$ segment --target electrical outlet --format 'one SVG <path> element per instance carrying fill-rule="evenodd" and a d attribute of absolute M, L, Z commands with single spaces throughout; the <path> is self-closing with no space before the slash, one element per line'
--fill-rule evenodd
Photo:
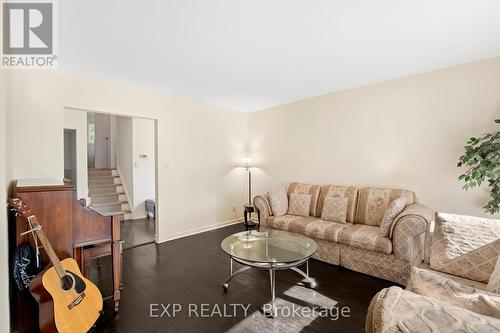
<path fill-rule="evenodd" d="M 236 212 L 236 206 L 233 206 L 232 211 L 235 212 Z"/>

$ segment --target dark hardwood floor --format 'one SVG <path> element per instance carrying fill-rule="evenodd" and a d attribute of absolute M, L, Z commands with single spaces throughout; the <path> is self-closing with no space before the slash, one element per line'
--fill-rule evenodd
<path fill-rule="evenodd" d="M 136 219 L 132 220 L 121 221 L 121 238 L 124 242 L 123 244 L 123 248 L 126 249 L 154 242 L 155 238 L 155 223 L 153 219 L 145 218 L 140 219 Z"/>
<path fill-rule="evenodd" d="M 302 284 L 300 276 L 292 271 L 277 271 L 276 276 L 276 305 L 283 311 L 275 318 L 267 318 L 261 312 L 261 307 L 270 300 L 270 290 L 269 275 L 266 271 L 248 270 L 232 280 L 227 291 L 223 290 L 222 283 L 229 275 L 229 257 L 220 249 L 220 242 L 227 236 L 243 229 L 240 224 L 160 244 L 150 244 L 125 250 L 123 256 L 123 282 L 122 299 L 118 313 L 114 313 L 111 302 L 105 301 L 105 311 L 96 328 L 96 332 L 305 332 L 363 332 L 367 308 L 372 297 L 381 289 L 393 285 L 393 283 L 314 260 L 310 261 L 310 273 L 319 284 L 314 290 Z M 105 258 L 99 268 L 92 269 L 92 279 L 99 282 L 102 288 L 109 290 L 109 280 L 103 278 L 109 269 L 109 260 Z M 183 308 L 173 317 L 150 317 L 151 304 L 162 304 L 168 308 L 168 314 L 173 315 L 172 308 L 175 304 Z M 206 303 L 210 313 L 217 305 L 222 312 L 226 304 L 226 315 L 237 316 L 224 318 L 218 315 L 202 319 L 201 305 Z M 334 309 L 326 316 L 322 309 L 340 308 L 348 307 L 350 311 L 348 318 L 341 317 L 336 320 Z M 316 308 L 316 313 L 287 314 L 285 308 L 292 309 Z M 153 314 L 160 316 L 163 309 L 160 305 L 153 305 Z M 246 318 L 242 306 L 231 307 L 231 304 L 241 304 L 249 309 Z M 193 311 L 188 311 L 191 302 Z"/>

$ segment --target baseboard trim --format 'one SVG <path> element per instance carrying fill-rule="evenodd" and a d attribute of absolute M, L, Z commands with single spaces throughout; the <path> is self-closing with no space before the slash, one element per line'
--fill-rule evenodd
<path fill-rule="evenodd" d="M 132 215 L 131 219 L 133 220 L 140 219 L 144 219 L 148 217 L 148 215 L 146 214 L 139 214 L 137 215 Z"/>
<path fill-rule="evenodd" d="M 239 223 L 242 223 L 244 219 L 242 218 L 237 218 L 239 219 L 235 219 L 222 222 L 203 227 L 190 229 L 186 231 L 172 235 L 168 236 L 167 237 L 162 239 L 158 239 L 157 243 L 161 243 L 190 236 L 201 233 L 210 231 Z"/>

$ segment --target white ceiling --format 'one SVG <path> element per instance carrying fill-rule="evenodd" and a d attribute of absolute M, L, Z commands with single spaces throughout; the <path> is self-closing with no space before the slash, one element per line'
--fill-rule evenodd
<path fill-rule="evenodd" d="M 258 0 L 58 0 L 59 22 L 59 65 L 61 69 L 128 83 L 191 99 L 244 111 L 251 111 L 340 90 L 493 57 L 500 55 L 500 0 Z"/>

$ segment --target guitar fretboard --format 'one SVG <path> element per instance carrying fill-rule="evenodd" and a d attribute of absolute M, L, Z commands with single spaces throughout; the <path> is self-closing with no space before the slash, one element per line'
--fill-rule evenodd
<path fill-rule="evenodd" d="M 61 264 L 57 255 L 53 249 L 50 243 L 39 224 L 35 215 L 33 215 L 28 218 L 30 220 L 31 224 L 36 230 L 36 234 L 38 238 L 42 244 L 47 254 L 57 273 L 60 278 L 62 278 L 67 274 Z"/>

